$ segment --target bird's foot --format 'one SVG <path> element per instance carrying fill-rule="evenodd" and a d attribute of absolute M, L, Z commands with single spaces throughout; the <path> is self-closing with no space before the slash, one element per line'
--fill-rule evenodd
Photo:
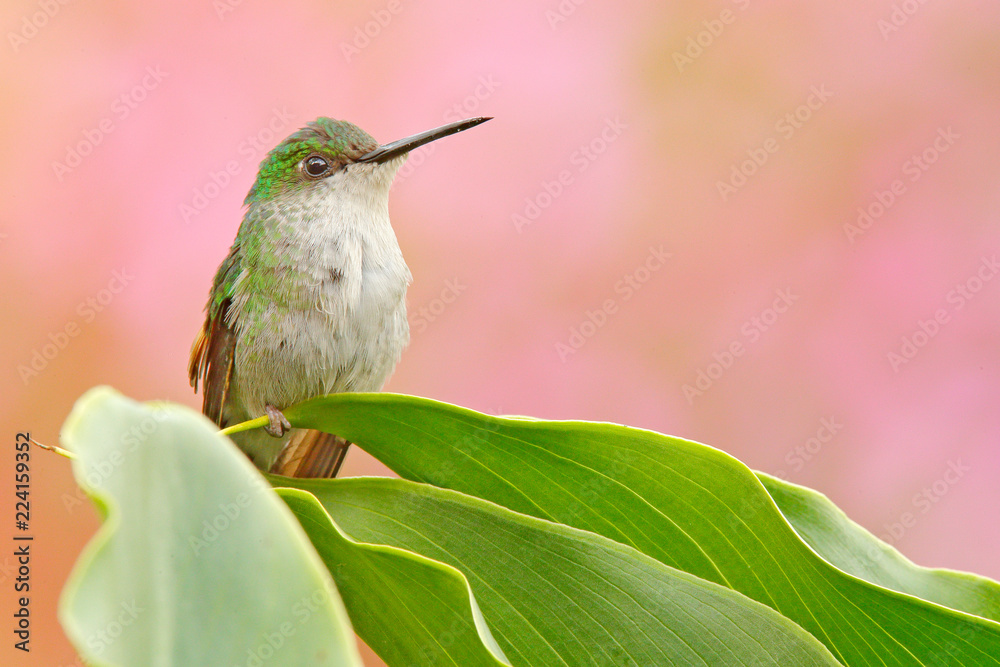
<path fill-rule="evenodd" d="M 262 429 L 272 437 L 281 438 L 292 428 L 290 423 L 281 411 L 271 404 L 266 404 L 265 411 L 270 423 Z"/>

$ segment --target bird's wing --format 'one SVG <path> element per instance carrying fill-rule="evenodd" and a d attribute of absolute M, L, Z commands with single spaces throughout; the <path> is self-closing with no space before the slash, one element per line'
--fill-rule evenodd
<path fill-rule="evenodd" d="M 296 429 L 271 468 L 270 472 L 290 477 L 305 478 L 332 478 L 336 476 L 352 443 L 339 436 L 311 429 Z"/>
<path fill-rule="evenodd" d="M 236 341 L 236 318 L 229 312 L 236 282 L 241 270 L 240 240 L 238 236 L 228 255 L 221 264 L 216 274 L 206 310 L 207 314 L 205 322 L 192 346 L 188 370 L 191 384 L 197 392 L 199 380 L 203 381 L 203 413 L 221 427 L 225 427 L 223 414 L 233 373 Z"/>
<path fill-rule="evenodd" d="M 193 343 L 188 370 L 191 384 L 197 392 L 199 381 L 203 383 L 203 413 L 221 427 L 226 427 L 223 414 L 233 374 L 236 340 L 236 322 L 229 312 L 235 284 L 242 268 L 238 238 L 229 255 L 220 267 L 216 276 L 207 310 L 208 314 L 201 330 Z M 284 476 L 318 478 L 332 478 L 336 476 L 352 443 L 339 436 L 309 429 L 295 429 L 270 471 Z"/>
<path fill-rule="evenodd" d="M 236 340 L 235 332 L 227 322 L 227 313 L 230 302 L 227 298 L 215 310 L 214 314 L 210 313 L 193 344 L 188 369 L 191 384 L 197 392 L 199 379 L 203 382 L 203 413 L 221 427 L 227 426 L 223 422 L 223 410 L 228 393 L 233 370 Z"/>

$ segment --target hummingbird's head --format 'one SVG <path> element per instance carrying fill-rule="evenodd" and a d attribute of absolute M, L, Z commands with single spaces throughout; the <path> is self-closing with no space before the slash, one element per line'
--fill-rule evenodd
<path fill-rule="evenodd" d="M 294 133 L 269 152 L 260 165 L 256 180 L 245 200 L 245 205 L 268 200 L 284 194 L 302 193 L 321 187 L 332 187 L 348 179 L 358 182 L 366 181 L 373 188 L 388 190 L 390 184 L 409 151 L 429 142 L 472 127 L 490 119 L 480 117 L 457 122 L 386 144 L 380 145 L 366 132 L 350 122 L 321 117 Z"/>

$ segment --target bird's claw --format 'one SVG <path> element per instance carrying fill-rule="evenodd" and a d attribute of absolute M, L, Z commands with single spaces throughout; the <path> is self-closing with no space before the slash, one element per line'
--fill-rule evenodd
<path fill-rule="evenodd" d="M 263 427 L 264 431 L 273 437 L 279 438 L 284 436 L 292 427 L 289 421 L 280 410 L 268 403 L 265 407 L 265 412 L 269 420 L 269 424 Z"/>

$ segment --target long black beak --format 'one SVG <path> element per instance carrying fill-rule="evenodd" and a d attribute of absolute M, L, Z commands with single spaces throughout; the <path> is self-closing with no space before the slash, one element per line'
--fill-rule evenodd
<path fill-rule="evenodd" d="M 473 127 L 491 119 L 491 117 L 478 117 L 452 123 L 380 146 L 372 151 L 358 158 L 356 162 L 370 162 L 381 163 L 408 152 L 420 146 L 430 142 L 465 130 Z"/>

